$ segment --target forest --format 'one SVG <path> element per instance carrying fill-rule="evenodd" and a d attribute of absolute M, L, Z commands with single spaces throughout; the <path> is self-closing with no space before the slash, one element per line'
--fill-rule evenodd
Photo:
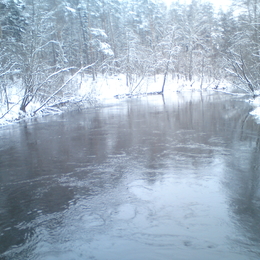
<path fill-rule="evenodd" d="M 125 83 L 131 93 L 143 78 L 162 75 L 163 79 L 161 93 L 168 77 L 180 78 L 192 83 L 195 79 L 200 82 L 201 86 L 210 79 L 217 89 L 219 82 L 224 80 L 255 97 L 258 93 L 260 82 L 259 70 L 260 62 L 260 0 L 235 0 L 228 10 L 215 10 L 212 4 L 196 0 L 192 0 L 190 4 L 182 4 L 175 2 L 169 7 L 161 0 L 4 0 L 0 0 L 0 118 L 4 118 L 17 105 L 21 113 L 26 113 L 28 105 L 34 101 L 39 105 L 32 111 L 33 115 L 41 111 L 44 107 L 49 106 L 69 94 L 73 95 L 77 89 L 77 84 L 71 84 L 75 78 L 79 79 L 86 75 L 96 82 L 101 76 L 124 75 Z M 19 98 L 13 101 L 12 96 L 15 91 L 19 93 Z"/>

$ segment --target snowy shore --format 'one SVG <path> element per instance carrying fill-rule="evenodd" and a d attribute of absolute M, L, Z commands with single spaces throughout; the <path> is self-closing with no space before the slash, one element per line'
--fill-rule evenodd
<path fill-rule="evenodd" d="M 94 81 L 90 75 L 79 76 L 73 80 L 62 94 L 54 98 L 45 106 L 35 114 L 33 112 L 42 105 L 39 101 L 33 101 L 27 106 L 26 113 L 20 112 L 20 103 L 22 99 L 23 92 L 19 86 L 21 85 L 19 80 L 16 81 L 8 94 L 9 102 L 9 110 L 3 102 L 0 106 L 0 126 L 9 124 L 28 118 L 36 116 L 44 116 L 52 114 L 56 114 L 79 107 L 88 107 L 108 102 L 115 99 L 115 97 L 121 98 L 128 97 L 132 95 L 137 95 L 162 91 L 163 75 L 157 75 L 153 77 L 146 77 L 142 79 L 136 79 L 130 86 L 126 86 L 126 82 L 125 75 L 121 74 L 119 75 L 107 76 L 99 75 Z M 193 82 L 187 81 L 169 76 L 167 79 L 164 90 L 164 94 L 166 95 L 171 92 L 178 92 L 194 90 L 200 91 L 213 89 L 231 91 L 231 87 L 226 82 L 207 81 L 203 82 L 203 86 L 200 81 L 193 80 Z M 260 117 L 259 101 L 258 107 L 255 102 L 251 104 L 257 107 L 251 114 Z"/>
<path fill-rule="evenodd" d="M 260 124 L 260 97 L 255 98 L 254 100 L 250 100 L 250 102 L 252 106 L 253 110 L 250 113 L 250 115 L 254 116 L 255 119 L 258 124 Z"/>

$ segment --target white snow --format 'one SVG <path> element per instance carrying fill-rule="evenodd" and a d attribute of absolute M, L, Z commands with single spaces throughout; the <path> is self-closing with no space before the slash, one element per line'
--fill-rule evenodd
<path fill-rule="evenodd" d="M 152 92 L 160 92 L 162 89 L 164 75 L 149 76 L 142 78 L 136 78 L 129 82 L 129 86 L 126 85 L 127 80 L 125 74 L 116 74 L 112 75 L 104 74 L 98 74 L 95 80 L 93 80 L 92 75 L 86 74 L 84 75 L 79 75 L 69 83 L 62 95 L 57 97 L 49 103 L 47 107 L 46 107 L 36 114 L 41 115 L 61 113 L 63 111 L 72 104 L 83 102 L 85 104 L 95 102 L 115 102 L 115 95 L 119 98 L 123 98 L 130 94 L 142 94 Z M 12 83 L 12 88 L 8 89 L 8 93 L 11 111 L 4 116 L 2 116 L 6 113 L 7 109 L 3 95 L 2 96 L 2 101 L 0 104 L 0 125 L 3 125 L 12 123 L 23 118 L 31 117 L 33 112 L 42 105 L 38 102 L 31 102 L 26 109 L 27 113 L 23 114 L 19 109 L 23 94 L 21 87 L 21 81 L 18 80 Z M 164 90 L 165 95 L 174 92 L 196 90 L 201 90 L 201 82 L 197 80 L 190 82 L 179 76 L 168 75 Z M 203 82 L 203 89 L 214 89 L 217 84 L 218 86 L 218 90 L 225 88 L 230 88 L 226 82 L 221 83 L 210 80 Z M 256 108 L 251 114 L 256 115 L 260 118 L 260 99 L 256 105 L 257 100 L 253 103 Z M 60 103 L 66 104 L 61 108 L 56 105 Z"/>
<path fill-rule="evenodd" d="M 260 117 L 260 107 L 255 108 L 252 112 L 251 110 L 250 114 L 255 116 Z"/>
<path fill-rule="evenodd" d="M 103 37 L 105 40 L 107 37 L 107 35 L 103 29 L 95 28 L 91 28 L 91 31 L 92 35 Z"/>
<path fill-rule="evenodd" d="M 102 53 L 109 56 L 113 56 L 114 54 L 114 53 L 111 48 L 111 46 L 107 43 L 103 42 L 99 42 L 99 47 L 100 51 L 104 52 Z"/>
<path fill-rule="evenodd" d="M 252 105 L 254 109 L 254 110 L 250 112 L 251 115 L 255 117 L 257 123 L 260 123 L 260 97 L 259 97 L 254 98 L 256 99 L 250 100 L 250 102 Z"/>
<path fill-rule="evenodd" d="M 67 6 L 66 5 L 66 9 L 71 12 L 74 13 L 76 13 L 76 10 Z"/>

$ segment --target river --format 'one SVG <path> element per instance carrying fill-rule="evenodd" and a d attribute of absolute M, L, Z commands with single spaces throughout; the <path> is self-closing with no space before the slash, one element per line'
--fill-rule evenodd
<path fill-rule="evenodd" d="M 249 260 L 260 259 L 260 190 L 259 185 L 260 167 L 260 127 L 249 114 L 251 107 L 243 98 L 216 92 L 185 92 L 172 94 L 172 96 L 150 96 L 117 101 L 100 107 L 71 112 L 65 114 L 29 120 L 0 128 L 0 260 L 7 260 L 84 260 L 88 259 L 95 260 L 220 260 Z"/>

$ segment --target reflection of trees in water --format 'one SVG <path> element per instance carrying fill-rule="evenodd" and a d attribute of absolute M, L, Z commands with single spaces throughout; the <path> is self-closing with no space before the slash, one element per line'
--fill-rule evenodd
<path fill-rule="evenodd" d="M 233 137 L 233 133 L 230 128 L 234 129 L 238 128 L 236 122 L 239 122 L 241 115 L 241 110 L 247 112 L 238 102 L 226 102 L 224 100 L 212 95 L 205 95 L 201 92 L 191 92 L 185 95 L 181 93 L 177 94 L 176 101 L 172 103 L 172 100 L 166 98 L 162 100 L 161 105 L 154 108 L 152 103 L 148 105 L 148 109 L 144 115 L 144 110 L 136 111 L 136 107 L 132 106 L 131 120 L 138 123 L 142 122 L 143 127 L 134 126 L 133 129 L 138 129 L 138 133 L 132 135 L 132 138 L 139 139 L 133 142 L 140 146 L 136 151 L 136 156 L 139 161 L 146 161 L 146 167 L 152 171 L 159 170 L 172 164 L 189 167 L 202 167 L 214 161 L 214 156 L 219 156 L 219 153 L 225 148 L 220 148 L 221 144 L 211 141 L 219 136 L 221 140 L 228 141 Z M 141 149 L 146 146 L 146 149 Z"/>
<path fill-rule="evenodd" d="M 20 128 L 19 144 L 15 147 L 6 149 L 11 153 L 16 154 L 15 163 L 10 169 L 12 176 L 17 175 L 17 167 L 19 167 L 20 180 L 33 180 L 0 190 L 3 195 L 0 199 L 1 207 L 6 209 L 4 218 L 6 222 L 2 229 L 12 227 L 0 238 L 7 242 L 0 243 L 0 251 L 6 249 L 8 245 L 15 245 L 25 242 L 26 236 L 34 230 L 18 229 L 17 225 L 23 221 L 28 223 L 37 217 L 40 211 L 44 214 L 50 214 L 64 210 L 75 196 L 86 195 L 91 190 L 93 197 L 103 189 L 116 186 L 124 174 L 129 174 L 128 168 L 146 176 L 149 181 L 156 182 L 161 175 L 177 166 L 185 171 L 187 168 L 200 169 L 214 161 L 214 156 L 222 156 L 223 151 L 228 145 L 224 142 L 230 143 L 238 137 L 237 133 L 241 132 L 241 113 L 248 113 L 240 107 L 241 103 L 232 102 L 206 95 L 194 92 L 188 98 L 180 93 L 174 102 L 155 97 L 156 105 L 148 98 L 146 102 L 138 99 L 127 102 L 126 109 L 115 111 L 108 109 L 101 109 L 88 114 L 81 114 L 56 122 L 48 122 L 44 124 L 28 125 Z M 250 180 L 251 186 L 239 178 L 237 187 L 245 186 L 246 189 L 232 187 L 234 194 L 239 194 L 233 198 L 233 204 L 249 205 L 252 209 L 256 210 L 254 198 L 252 205 L 243 201 L 236 203 L 235 198 L 252 198 L 256 197 L 258 186 L 256 178 L 260 166 L 255 164 L 256 168 L 251 169 L 252 175 Z M 237 215 L 247 217 L 246 213 L 238 212 Z M 258 216 L 257 212 L 251 215 L 252 220 Z M 78 183 L 83 184 L 84 189 L 77 187 Z M 251 157 L 252 162 L 258 162 L 257 158 Z M 20 147 L 23 147 L 23 152 L 19 154 Z M 255 150 L 252 154 L 258 157 Z M 66 175 L 62 181 L 59 179 Z M 39 182 L 33 179 L 39 178 Z M 14 238 L 18 240 L 8 241 Z M 244 224 L 248 223 L 244 220 Z"/>
<path fill-rule="evenodd" d="M 165 101 L 162 109 L 151 113 L 151 117 L 147 116 L 143 116 L 142 122 L 148 126 L 142 129 L 142 139 L 135 143 L 140 143 L 147 148 L 146 150 L 138 149 L 136 157 L 146 162 L 146 169 L 145 173 L 148 179 L 154 182 L 163 172 L 161 169 L 171 166 L 171 163 L 177 165 L 185 165 L 186 169 L 198 167 L 200 169 L 212 162 L 214 157 L 220 157 L 226 160 L 227 164 L 228 172 L 226 187 L 230 194 L 230 207 L 234 214 L 233 217 L 236 222 L 241 233 L 241 240 L 236 241 L 247 250 L 254 250 L 259 255 L 260 228 L 260 137 L 256 137 L 255 133 L 259 132 L 260 127 L 248 116 L 249 108 L 245 102 L 234 102 L 219 100 L 210 101 L 211 96 L 202 96 L 200 100 L 195 101 L 192 99 L 188 101 L 180 99 L 177 103 L 172 104 Z M 142 116 L 139 114 L 134 117 Z"/>
<path fill-rule="evenodd" d="M 233 116 L 238 123 L 242 113 L 248 113 L 248 108 L 247 104 L 236 102 L 230 102 L 230 95 L 225 101 L 225 96 L 218 99 L 215 94 L 209 95 L 205 95 L 201 92 L 190 92 L 186 94 L 177 93 L 174 102 L 171 98 L 165 97 L 148 97 L 146 101 L 137 99 L 126 102 L 128 105 L 126 111 L 121 111 L 116 117 L 112 114 L 106 117 L 105 125 L 114 124 L 114 131 L 108 131 L 106 137 L 107 146 L 110 154 L 130 156 L 125 162 L 131 162 L 130 167 L 135 167 L 139 173 L 145 175 L 149 181 L 156 182 L 167 170 L 184 168 L 183 172 L 193 168 L 198 174 L 200 169 L 215 162 L 215 158 L 221 156 L 225 153 L 225 142 L 233 137 L 233 133 L 229 128 L 236 129 L 237 123 L 232 124 Z M 128 165 L 119 162 L 125 169 Z"/>

